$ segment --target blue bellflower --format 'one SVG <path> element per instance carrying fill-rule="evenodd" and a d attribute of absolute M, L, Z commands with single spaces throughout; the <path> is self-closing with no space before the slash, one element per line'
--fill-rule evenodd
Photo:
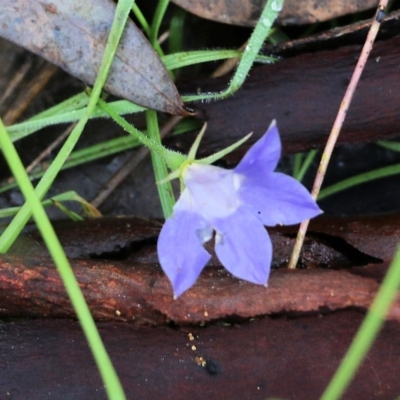
<path fill-rule="evenodd" d="M 273 122 L 266 133 L 250 148 L 236 168 L 229 170 L 214 166 L 202 164 L 195 161 L 184 166 L 181 172 L 184 188 L 179 199 L 175 205 L 173 215 L 167 220 L 162 229 L 158 241 L 158 255 L 161 266 L 173 285 L 175 299 L 193 285 L 211 257 L 202 245 L 215 236 L 215 252 L 222 265 L 235 277 L 257 284 L 267 285 L 272 258 L 272 244 L 264 225 L 268 226 L 296 224 L 316 216 L 322 212 L 304 186 L 292 177 L 274 171 L 281 155 L 281 143 L 276 123 Z"/>

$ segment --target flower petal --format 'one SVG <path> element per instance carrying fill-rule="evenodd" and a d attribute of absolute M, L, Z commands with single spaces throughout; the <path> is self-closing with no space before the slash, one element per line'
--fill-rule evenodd
<path fill-rule="evenodd" d="M 202 270 L 211 258 L 210 254 L 203 248 L 203 243 L 211 239 L 213 233 L 211 228 L 203 218 L 199 214 L 183 210 L 177 210 L 165 223 L 161 231 L 158 239 L 157 248 L 158 255 L 161 266 L 171 282 L 174 292 L 174 297 L 177 298 L 194 284 Z"/>
<path fill-rule="evenodd" d="M 248 176 L 257 176 L 274 171 L 280 158 L 281 152 L 281 143 L 277 126 L 274 119 L 267 131 L 248 151 L 234 170 L 236 173 Z"/>
<path fill-rule="evenodd" d="M 279 224 L 286 225 L 296 224 L 319 215 L 322 211 L 312 197 L 306 188 L 299 182 L 291 177 L 281 173 L 274 173 L 265 175 L 263 180 L 247 177 L 243 179 L 239 192 L 239 197 L 246 207 L 251 210 L 253 214 L 257 216 L 263 225 L 272 226 Z"/>
<path fill-rule="evenodd" d="M 269 276 L 272 257 L 272 245 L 269 236 L 267 232 L 261 223 L 251 212 L 244 208 L 240 208 L 237 212 L 230 217 L 213 221 L 213 227 L 217 230 L 215 251 L 223 266 L 236 277 L 255 283 L 266 285 Z"/>
<path fill-rule="evenodd" d="M 187 167 L 183 174 L 183 178 L 186 185 L 186 189 L 190 194 L 193 203 L 196 205 L 194 209 L 202 215 L 206 220 L 212 220 L 218 218 L 224 218 L 235 212 L 240 205 L 237 195 L 237 188 L 235 185 L 235 175 L 233 171 L 210 165 L 194 164 Z"/>

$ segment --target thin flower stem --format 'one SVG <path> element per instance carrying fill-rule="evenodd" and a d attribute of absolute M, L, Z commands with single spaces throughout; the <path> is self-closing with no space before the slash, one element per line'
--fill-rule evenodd
<path fill-rule="evenodd" d="M 243 84 L 264 42 L 267 37 L 276 18 L 282 8 L 284 0 L 268 0 L 265 6 L 258 22 L 250 38 L 247 46 L 231 81 L 227 89 L 222 92 L 189 96 L 185 97 L 185 101 L 191 101 L 211 99 L 223 99 L 235 93 Z"/>
<path fill-rule="evenodd" d="M 158 192 L 163 212 L 165 219 L 169 218 L 172 214 L 175 202 L 175 198 L 173 192 L 172 187 L 170 182 L 165 180 L 168 175 L 167 164 L 167 157 L 162 157 L 159 152 L 155 152 L 152 148 L 151 156 L 155 177 L 157 182 L 164 182 L 157 185 Z M 167 8 L 169 4 L 169 0 L 159 0 L 154 15 L 149 35 L 149 40 L 153 47 L 156 47 L 160 27 Z M 154 142 L 161 146 L 161 141 L 158 123 L 157 114 L 154 110 L 146 110 L 146 117 L 148 137 Z M 171 70 L 169 72 L 172 78 L 175 78 Z"/>
<path fill-rule="evenodd" d="M 91 161 L 100 159 L 100 158 L 114 154 L 140 146 L 141 144 L 136 138 L 130 135 L 115 138 L 81 149 L 75 151 L 70 154 L 67 161 L 63 164 L 62 169 L 63 170 L 84 164 Z M 170 135 L 178 135 L 198 129 L 199 127 L 195 120 L 182 120 Z M 8 181 L 4 182 L 0 182 L 0 194 L 17 186 L 16 181 Z M 39 167 L 30 174 L 31 181 L 41 178 L 44 174 L 46 172 L 43 167 Z"/>
<path fill-rule="evenodd" d="M 142 147 L 142 148 L 132 154 L 129 158 L 119 170 L 112 177 L 104 186 L 103 190 L 90 202 L 92 206 L 98 208 L 121 183 L 131 174 L 133 169 L 139 164 L 149 155 L 150 149 L 146 147 Z M 181 121 L 183 117 L 179 116 L 172 116 L 162 128 L 160 134 L 161 141 L 169 133 L 170 133 L 177 123 Z"/>
<path fill-rule="evenodd" d="M 322 185 L 329 162 L 349 107 L 357 85 L 373 46 L 373 44 L 379 30 L 380 24 L 382 19 L 381 16 L 386 7 L 388 0 L 382 0 L 379 5 L 375 15 L 360 56 L 341 104 L 323 153 L 314 183 L 311 194 L 314 199 L 317 199 L 319 193 Z M 292 269 L 296 267 L 304 240 L 307 229 L 310 221 L 307 220 L 301 223 L 297 236 L 296 241 L 288 267 Z"/>
<path fill-rule="evenodd" d="M 165 158 L 158 153 L 151 151 L 151 155 L 155 177 L 157 182 L 164 182 L 158 184 L 157 187 L 162 208 L 165 219 L 169 218 L 172 215 L 175 199 L 170 181 L 166 181 L 168 174 Z M 158 144 L 162 147 L 158 124 L 157 113 L 152 110 L 147 110 L 146 112 L 147 130 L 149 138 Z"/>
<path fill-rule="evenodd" d="M 99 99 L 98 102 L 99 107 L 103 110 L 119 125 L 126 131 L 132 135 L 136 139 L 154 152 L 158 154 L 162 157 L 166 157 L 167 150 L 158 142 L 153 139 L 148 137 L 126 121 L 124 118 L 119 115 L 103 100 Z"/>

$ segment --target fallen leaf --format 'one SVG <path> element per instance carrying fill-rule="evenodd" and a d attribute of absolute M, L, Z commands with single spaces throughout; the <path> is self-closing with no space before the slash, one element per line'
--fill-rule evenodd
<path fill-rule="evenodd" d="M 0 14 L 0 36 L 5 38 L 43 57 L 89 85 L 94 83 L 114 16 L 115 4 L 110 0 L 96 0 L 86 1 L 72 0 L 68 1 L 58 0 L 6 0 L 2 2 Z M 110 93 L 149 108 L 177 115 L 187 114 L 176 88 L 160 59 L 144 36 L 131 20 L 129 19 L 104 88 Z"/>
<path fill-rule="evenodd" d="M 377 6 L 379 2 L 376 0 L 354 0 L 350 1 L 330 0 L 285 0 L 283 8 L 277 20 L 278 23 L 284 25 L 292 25 L 311 24 L 366 10 Z M 190 12 L 201 17 L 219 22 L 244 26 L 254 26 L 257 22 L 267 0 L 171 0 L 176 4 Z"/>

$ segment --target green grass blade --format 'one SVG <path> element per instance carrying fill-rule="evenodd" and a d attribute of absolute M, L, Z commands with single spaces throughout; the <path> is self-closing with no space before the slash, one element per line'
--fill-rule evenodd
<path fill-rule="evenodd" d="M 29 119 L 27 121 L 34 121 L 38 119 L 50 117 L 58 114 L 64 112 L 75 110 L 86 106 L 89 100 L 88 95 L 84 92 L 78 93 L 80 94 L 75 95 L 60 103 L 44 111 L 37 114 Z M 10 127 L 7 127 L 7 131 L 11 138 L 11 136 L 9 131 Z"/>
<path fill-rule="evenodd" d="M 340 399 L 356 373 L 358 368 L 369 350 L 383 325 L 385 316 L 389 308 L 396 296 L 400 285 L 400 250 L 398 250 L 394 259 L 367 314 L 343 360 L 336 372 L 334 376 L 322 395 L 321 400 L 333 400 Z"/>
<path fill-rule="evenodd" d="M 82 205 L 87 206 L 88 202 L 80 196 L 74 191 L 68 191 L 54 196 L 50 199 L 45 200 L 41 202 L 42 206 L 46 207 L 50 206 L 54 204 L 54 202 L 59 202 L 72 201 L 80 203 Z M 16 214 L 22 207 L 10 207 L 8 208 L 0 209 L 0 218 L 10 217 Z"/>
<path fill-rule="evenodd" d="M 39 228 L 48 247 L 59 269 L 60 273 L 91 349 L 101 376 L 103 380 L 109 399 L 125 399 L 125 395 L 110 359 L 104 347 L 87 305 L 85 301 L 62 249 L 40 202 L 47 189 L 43 183 L 43 190 L 39 190 L 39 182 L 38 189 L 34 191 L 15 150 L 4 128 L 1 145 L 12 170 L 15 171 L 15 178 L 21 180 L 21 188 L 27 200 L 18 214 L 0 238 L 3 242 L 0 246 L 0 252 L 10 246 L 29 218 L 32 210 Z M 75 130 L 75 138 L 78 138 L 95 107 L 106 79 L 127 19 L 134 0 L 122 0 L 118 3 L 105 51 L 85 115 L 79 122 L 71 134 L 70 139 Z M 68 156 L 73 148 L 65 148 L 68 141 L 63 146 L 64 152 L 63 156 Z M 49 168 L 55 177 L 63 164 L 59 164 L 57 169 Z M 18 215 L 20 219 L 18 224 Z"/>
<path fill-rule="evenodd" d="M 28 120 L 8 127 L 7 130 L 12 141 L 17 141 L 45 127 L 57 124 L 75 122 L 84 117 L 87 113 L 87 105 L 89 98 L 86 93 L 81 93 L 35 116 Z M 194 51 L 177 53 L 161 57 L 168 70 L 178 69 L 183 67 L 201 63 L 222 60 L 242 56 L 244 53 L 236 50 L 207 50 L 203 51 Z M 145 108 L 125 100 L 120 100 L 108 103 L 108 104 L 117 114 L 122 115 L 140 112 L 145 110 Z M 90 115 L 90 119 L 99 118 L 107 118 L 110 116 L 97 106 Z M 274 62 L 276 59 L 272 57 L 258 55 L 255 61 L 266 62 Z M 190 100 L 191 97 L 185 97 Z"/>
<path fill-rule="evenodd" d="M 125 25 L 125 21 L 129 13 L 133 0 L 123 0 L 118 3 L 117 7 L 118 15 L 116 13 L 100 67 L 99 74 L 96 79 L 85 113 L 71 133 L 67 140 L 49 168 L 46 172 L 36 188 L 36 192 L 39 199 L 42 200 L 76 144 L 86 124 L 95 108 L 108 74 L 117 46 Z M 28 203 L 26 203 L 0 237 L 0 253 L 4 253 L 8 250 L 30 218 L 31 214 Z M 121 13 L 121 7 L 125 7 L 123 16 Z M 129 4 L 129 10 L 125 9 Z"/>
<path fill-rule="evenodd" d="M 200 51 L 181 52 L 168 55 L 162 57 L 162 60 L 167 69 L 176 69 L 191 65 L 202 63 L 222 60 L 232 58 L 242 57 L 244 53 L 242 51 L 234 50 L 198 50 Z M 265 56 L 257 56 L 256 61 L 262 60 L 264 62 L 274 62 L 277 58 Z"/>
<path fill-rule="evenodd" d="M 87 339 L 104 382 L 110 399 L 120 400 L 125 398 L 124 392 L 97 330 L 89 309 L 60 243 L 35 191 L 25 171 L 22 163 L 0 119 L 0 143 L 5 157 L 15 177 L 26 200 L 26 203 L 32 211 L 37 225 L 42 235 L 48 249 L 56 265 L 69 297 Z"/>
<path fill-rule="evenodd" d="M 53 115 L 37 118 L 13 125 L 7 128 L 10 137 L 13 142 L 29 135 L 47 126 L 58 124 L 75 122 L 83 118 L 87 115 L 87 107 L 84 108 L 69 110 Z M 108 103 L 111 108 L 120 115 L 127 114 L 131 114 L 145 110 L 145 108 L 137 105 L 126 100 L 121 100 Z M 99 118 L 109 118 L 108 114 L 106 113 L 100 108 L 96 106 L 89 117 L 90 119 Z M 86 104 L 89 100 L 89 97 L 85 93 L 86 99 Z"/>
<path fill-rule="evenodd" d="M 366 172 L 346 179 L 322 189 L 318 197 L 318 200 L 321 200 L 329 196 L 349 188 L 378 179 L 387 177 L 398 174 L 400 173 L 400 164 L 395 164 L 390 166 L 384 167 Z"/>
<path fill-rule="evenodd" d="M 169 0 L 158 0 L 157 6 L 155 12 L 150 29 L 149 40 L 152 46 L 155 48 L 158 43 L 157 41 L 161 24 L 162 21 L 169 3 Z M 159 54 L 160 56 L 163 54 Z"/>
<path fill-rule="evenodd" d="M 148 37 L 150 37 L 151 29 L 151 28 L 143 14 L 139 8 L 136 4 L 134 4 L 132 10 L 132 11 L 138 20 L 144 31 Z M 164 54 L 159 43 L 156 41 L 153 45 L 154 48 L 158 55 L 161 56 Z"/>
<path fill-rule="evenodd" d="M 150 26 L 147 21 L 145 17 L 136 3 L 134 3 L 132 9 L 132 11 L 137 19 L 138 19 L 139 23 L 147 35 L 148 37 L 150 34 Z"/>
<path fill-rule="evenodd" d="M 298 175 L 301 168 L 302 163 L 303 159 L 303 153 L 298 153 L 294 155 L 294 159 L 293 172 L 292 174 L 294 178 L 298 180 Z"/>
<path fill-rule="evenodd" d="M 317 150 L 310 150 L 307 155 L 304 161 L 300 167 L 296 176 L 295 177 L 297 180 L 301 182 L 303 180 L 304 176 L 308 170 L 317 153 Z"/>
<path fill-rule="evenodd" d="M 389 149 L 393 151 L 400 152 L 400 144 L 399 142 L 383 141 L 377 141 L 377 143 L 378 145 L 387 149 Z"/>
<path fill-rule="evenodd" d="M 181 8 L 177 8 L 174 13 L 171 19 L 169 31 L 168 45 L 169 49 L 169 53 L 177 53 L 183 51 L 184 23 L 186 18 L 187 12 Z"/>

